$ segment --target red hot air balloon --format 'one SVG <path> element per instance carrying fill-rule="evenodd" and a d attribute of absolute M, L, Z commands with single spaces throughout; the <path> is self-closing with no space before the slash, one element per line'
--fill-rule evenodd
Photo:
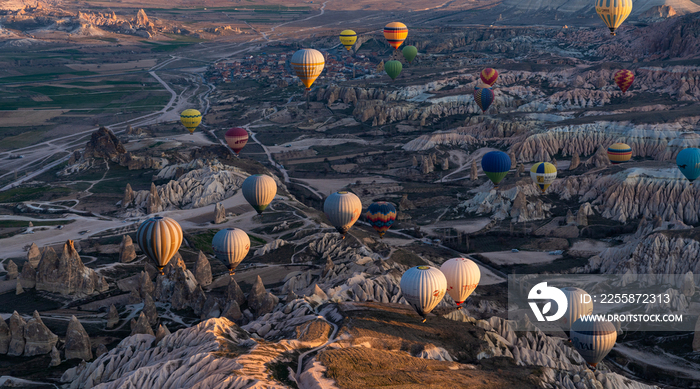
<path fill-rule="evenodd" d="M 246 144 L 248 140 L 248 132 L 244 128 L 236 127 L 228 130 L 225 134 L 225 138 L 227 143 L 232 150 L 238 155 L 243 148 Z"/>
<path fill-rule="evenodd" d="M 482 82 L 490 86 L 494 85 L 499 75 L 499 74 L 495 69 L 489 68 L 485 68 L 480 74 L 480 78 Z"/>
<path fill-rule="evenodd" d="M 620 88 L 624 94 L 632 84 L 634 80 L 634 75 L 631 71 L 624 69 L 615 72 L 614 79 L 619 88 Z"/>

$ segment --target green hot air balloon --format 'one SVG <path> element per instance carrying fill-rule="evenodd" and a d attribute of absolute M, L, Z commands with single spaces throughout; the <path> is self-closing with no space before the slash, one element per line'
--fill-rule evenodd
<path fill-rule="evenodd" d="M 392 60 L 385 63 L 384 68 L 386 72 L 391 78 L 393 80 L 397 78 L 401 72 L 402 70 L 402 65 L 400 61 Z"/>
<path fill-rule="evenodd" d="M 406 60 L 410 63 L 414 60 L 418 53 L 417 48 L 414 46 L 405 46 L 402 50 L 403 55 Z"/>

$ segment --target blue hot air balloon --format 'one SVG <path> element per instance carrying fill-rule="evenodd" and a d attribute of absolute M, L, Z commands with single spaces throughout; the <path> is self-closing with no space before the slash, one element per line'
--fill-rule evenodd
<path fill-rule="evenodd" d="M 395 208 L 391 203 L 380 201 L 371 204 L 367 211 L 366 216 L 372 226 L 378 233 L 381 238 L 392 225 L 396 219 L 397 213 Z"/>
<path fill-rule="evenodd" d="M 493 182 L 496 187 L 508 173 L 511 167 L 511 159 L 505 152 L 499 151 L 491 151 L 484 155 L 481 162 L 482 169 L 489 179 Z"/>
<path fill-rule="evenodd" d="M 682 173 L 689 181 L 693 181 L 700 176 L 700 149 L 696 148 L 688 148 L 680 151 L 676 158 L 676 162 L 679 168 Z"/>
<path fill-rule="evenodd" d="M 481 109 L 484 114 L 493 102 L 495 98 L 494 93 L 492 89 L 487 87 L 485 88 L 476 87 L 474 91 L 474 99 L 475 101 Z"/>

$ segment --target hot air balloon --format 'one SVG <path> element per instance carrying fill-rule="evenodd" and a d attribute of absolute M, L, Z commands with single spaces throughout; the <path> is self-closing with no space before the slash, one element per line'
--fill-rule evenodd
<path fill-rule="evenodd" d="M 444 274 L 439 270 L 433 267 L 427 266 L 417 266 L 409 269 L 403 274 L 400 283 L 401 293 L 406 300 L 424 320 L 421 321 L 426 322 L 426 316 L 443 298 L 446 292 L 447 282 Z"/>
<path fill-rule="evenodd" d="M 492 89 L 488 87 L 476 87 L 474 91 L 474 99 L 475 101 L 481 109 L 484 114 L 488 109 L 494 100 L 496 98 Z"/>
<path fill-rule="evenodd" d="M 458 305 L 462 304 L 477 287 L 480 280 L 480 271 L 477 265 L 472 260 L 465 258 L 453 258 L 444 262 L 440 269 L 446 278 L 447 284 L 447 292 Z"/>
<path fill-rule="evenodd" d="M 610 35 L 615 36 L 615 31 L 624 21 L 630 14 L 632 9 L 633 4 L 632 0 L 596 0 L 595 5 L 596 11 L 603 20 L 610 30 Z"/>
<path fill-rule="evenodd" d="M 392 47 L 398 49 L 400 45 L 404 42 L 408 34 L 408 30 L 405 24 L 398 22 L 391 22 L 385 26 L 383 33 L 385 38 Z"/>
<path fill-rule="evenodd" d="M 580 318 L 573 323 L 571 327 L 570 336 L 573 346 L 590 366 L 594 369 L 597 364 L 604 359 L 607 354 L 611 351 L 615 344 L 617 336 L 617 332 L 615 327 L 611 322 L 605 321 L 594 321 L 589 315 L 590 321 L 585 321 Z"/>
<path fill-rule="evenodd" d="M 346 233 L 358 219 L 362 210 L 362 205 L 360 200 L 355 194 L 345 191 L 340 191 L 329 196 L 324 203 L 324 212 L 331 223 L 344 238 Z"/>
<path fill-rule="evenodd" d="M 678 166 L 682 173 L 688 180 L 692 182 L 700 176 L 700 149 L 696 148 L 687 148 L 680 151 L 677 156 L 676 161 Z"/>
<path fill-rule="evenodd" d="M 187 109 L 182 112 L 180 116 L 180 120 L 183 125 L 191 134 L 195 131 L 199 124 L 201 124 L 202 119 L 202 115 L 198 110 L 192 109 Z"/>
<path fill-rule="evenodd" d="M 559 321 L 562 325 L 565 332 L 568 334 L 572 324 L 581 317 L 591 315 L 593 312 L 593 302 L 587 292 L 582 289 L 574 287 L 565 287 L 560 289 L 563 292 L 567 299 L 568 305 L 566 313 Z"/>
<path fill-rule="evenodd" d="M 544 194 L 547 189 L 555 180 L 557 175 L 557 171 L 556 167 L 552 164 L 547 162 L 541 162 L 533 165 L 530 172 L 531 177 L 534 182 Z"/>
<path fill-rule="evenodd" d="M 632 72 L 628 70 L 623 69 L 616 72 L 614 76 L 614 79 L 618 87 L 625 93 L 632 84 L 635 78 Z"/>
<path fill-rule="evenodd" d="M 250 239 L 246 232 L 237 228 L 228 228 L 219 231 L 215 234 L 212 240 L 212 248 L 217 258 L 226 265 L 232 277 L 235 273 L 236 267 L 241 263 L 248 253 L 250 248 Z"/>
<path fill-rule="evenodd" d="M 356 42 L 357 40 L 357 34 L 352 30 L 343 30 L 340 34 L 340 40 L 342 45 L 349 51 Z"/>
<path fill-rule="evenodd" d="M 275 180 L 266 175 L 257 174 L 249 176 L 245 179 L 242 185 L 242 189 L 243 195 L 247 202 L 256 210 L 258 214 L 261 214 L 265 208 L 269 205 L 276 195 L 277 187 Z"/>
<path fill-rule="evenodd" d="M 237 156 L 247 143 L 248 139 L 248 133 L 245 128 L 236 127 L 228 130 L 225 134 L 225 139 L 230 148 L 233 150 Z"/>
<path fill-rule="evenodd" d="M 418 53 L 417 49 L 415 46 L 409 45 L 411 46 L 406 46 L 402 49 L 402 53 L 407 62 L 412 63 L 413 59 L 414 60 Z"/>
<path fill-rule="evenodd" d="M 372 226 L 378 233 L 381 239 L 394 222 L 396 218 L 397 214 L 395 207 L 390 203 L 382 201 L 373 203 L 367 209 L 366 216 Z"/>
<path fill-rule="evenodd" d="M 183 233 L 179 224 L 174 220 L 170 218 L 157 216 L 146 220 L 140 225 L 137 231 L 136 238 L 137 242 L 141 249 L 150 259 L 154 261 L 159 272 L 163 275 L 163 269 L 179 249 L 183 239 Z"/>
<path fill-rule="evenodd" d="M 480 78 L 483 83 L 488 85 L 489 86 L 493 86 L 498 78 L 499 74 L 495 69 L 489 68 L 484 68 L 480 74 Z"/>
<path fill-rule="evenodd" d="M 400 61 L 392 60 L 385 62 L 384 68 L 386 72 L 391 78 L 393 80 L 397 78 L 401 72 L 402 70 L 402 65 Z"/>
<path fill-rule="evenodd" d="M 631 159 L 632 154 L 632 150 L 630 146 L 624 143 L 615 143 L 609 147 L 607 153 L 610 160 L 613 164 L 617 164 L 628 161 Z"/>
<path fill-rule="evenodd" d="M 501 151 L 492 151 L 483 155 L 481 163 L 482 169 L 489 179 L 493 182 L 495 187 L 498 187 L 498 185 L 507 174 L 511 167 L 511 161 L 509 155 Z"/>
<path fill-rule="evenodd" d="M 291 60 L 291 66 L 292 68 L 305 86 L 307 91 L 310 90 L 311 86 L 323 70 L 325 63 L 323 55 L 318 51 L 314 49 L 301 49 L 294 53 Z"/>

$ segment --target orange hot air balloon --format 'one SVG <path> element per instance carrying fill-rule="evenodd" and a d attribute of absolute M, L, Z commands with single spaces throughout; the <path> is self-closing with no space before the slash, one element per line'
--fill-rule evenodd
<path fill-rule="evenodd" d="M 480 78 L 482 82 L 489 85 L 489 86 L 493 86 L 498 78 L 499 74 L 495 69 L 489 68 L 485 68 L 480 74 Z"/>
<path fill-rule="evenodd" d="M 407 26 L 405 24 L 398 22 L 391 22 L 385 26 L 384 31 L 383 29 L 384 36 L 390 45 L 396 49 L 398 49 L 405 40 L 407 36 L 408 32 Z"/>
<path fill-rule="evenodd" d="M 632 84 L 634 80 L 634 75 L 631 71 L 624 69 L 615 72 L 614 79 L 619 88 L 620 88 L 624 94 Z"/>

